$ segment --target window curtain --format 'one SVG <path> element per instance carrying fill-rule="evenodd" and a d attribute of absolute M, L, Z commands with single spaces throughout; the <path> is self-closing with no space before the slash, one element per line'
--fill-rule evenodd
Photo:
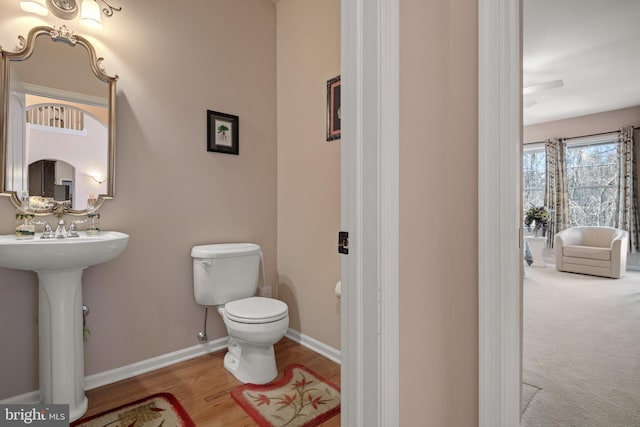
<path fill-rule="evenodd" d="M 637 191 L 635 149 L 633 134 L 634 130 L 634 126 L 627 126 L 621 130 L 618 139 L 619 169 L 617 214 L 615 217 L 615 227 L 628 231 L 629 235 L 629 250 L 633 253 L 638 252 L 639 248 L 638 229 L 638 202 Z"/>
<path fill-rule="evenodd" d="M 552 138 L 545 141 L 546 163 L 546 179 L 545 204 L 549 211 L 550 218 L 547 235 L 547 247 L 552 248 L 555 234 L 569 227 L 569 203 L 568 186 L 566 168 L 566 144 L 563 140 L 556 138 Z"/>

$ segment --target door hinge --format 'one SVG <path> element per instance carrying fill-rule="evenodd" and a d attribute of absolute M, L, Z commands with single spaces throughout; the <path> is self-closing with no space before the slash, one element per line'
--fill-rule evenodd
<path fill-rule="evenodd" d="M 349 252 L 348 245 L 349 247 L 349 233 L 344 231 L 340 231 L 338 235 L 338 252 L 342 254 L 348 254 Z"/>

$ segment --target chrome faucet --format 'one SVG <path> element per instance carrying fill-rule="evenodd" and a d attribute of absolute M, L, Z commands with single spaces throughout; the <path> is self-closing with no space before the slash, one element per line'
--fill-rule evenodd
<path fill-rule="evenodd" d="M 68 234 L 65 226 L 66 224 L 63 218 L 64 215 L 69 212 L 69 201 L 54 201 L 54 205 L 53 214 L 59 219 L 58 224 L 54 236 L 56 239 L 60 239 L 68 237 Z"/>
<path fill-rule="evenodd" d="M 58 222 L 58 225 L 55 232 L 55 238 L 57 239 L 66 238 L 67 236 L 67 231 L 65 227 L 65 223 L 64 219 L 60 218 Z"/>

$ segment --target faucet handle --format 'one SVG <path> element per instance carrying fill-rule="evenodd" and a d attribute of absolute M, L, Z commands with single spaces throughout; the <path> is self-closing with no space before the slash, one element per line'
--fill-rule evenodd
<path fill-rule="evenodd" d="M 44 225 L 43 231 L 41 237 L 39 238 L 44 239 L 49 239 L 54 237 L 54 234 L 52 229 L 48 222 L 44 221 L 33 221 L 34 226 L 35 225 Z"/>
<path fill-rule="evenodd" d="M 73 221 L 69 227 L 67 234 L 67 237 L 79 237 L 79 235 L 76 230 L 76 221 Z"/>
<path fill-rule="evenodd" d="M 87 218 L 83 220 L 76 220 L 71 223 L 68 230 L 67 237 L 79 237 L 79 235 L 77 231 L 77 224 L 79 224 L 87 222 Z"/>
<path fill-rule="evenodd" d="M 53 231 L 52 228 L 48 222 L 45 222 L 44 225 L 44 229 L 41 238 L 45 239 L 48 238 L 54 238 L 55 236 Z"/>

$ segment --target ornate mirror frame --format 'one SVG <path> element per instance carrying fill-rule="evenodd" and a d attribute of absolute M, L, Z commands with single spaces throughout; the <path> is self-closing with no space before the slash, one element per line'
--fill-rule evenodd
<path fill-rule="evenodd" d="M 0 46 L 0 94 L 2 98 L 0 102 L 0 195 L 10 197 L 11 202 L 17 207 L 22 206 L 16 191 L 6 191 L 6 163 L 8 146 L 10 65 L 12 61 L 23 61 L 28 59 L 34 51 L 37 36 L 47 35 L 51 37 L 52 41 L 66 43 L 74 47 L 79 45 L 85 49 L 89 56 L 89 65 L 94 75 L 100 80 L 108 84 L 109 99 L 108 106 L 108 121 L 107 125 L 108 137 L 108 162 L 106 182 L 107 193 L 98 195 L 95 207 L 100 207 L 105 200 L 114 198 L 115 188 L 115 154 L 116 88 L 117 75 L 111 76 L 107 75 L 102 65 L 103 58 L 97 56 L 95 49 L 87 39 L 75 34 L 64 25 L 60 28 L 44 26 L 39 26 L 31 29 L 26 39 L 18 35 L 19 43 L 18 50 L 14 52 L 5 51 Z M 35 215 L 49 215 L 53 213 L 54 207 L 48 209 L 35 211 Z M 66 212 L 72 215 L 86 215 L 87 210 L 76 210 L 72 209 Z"/>

